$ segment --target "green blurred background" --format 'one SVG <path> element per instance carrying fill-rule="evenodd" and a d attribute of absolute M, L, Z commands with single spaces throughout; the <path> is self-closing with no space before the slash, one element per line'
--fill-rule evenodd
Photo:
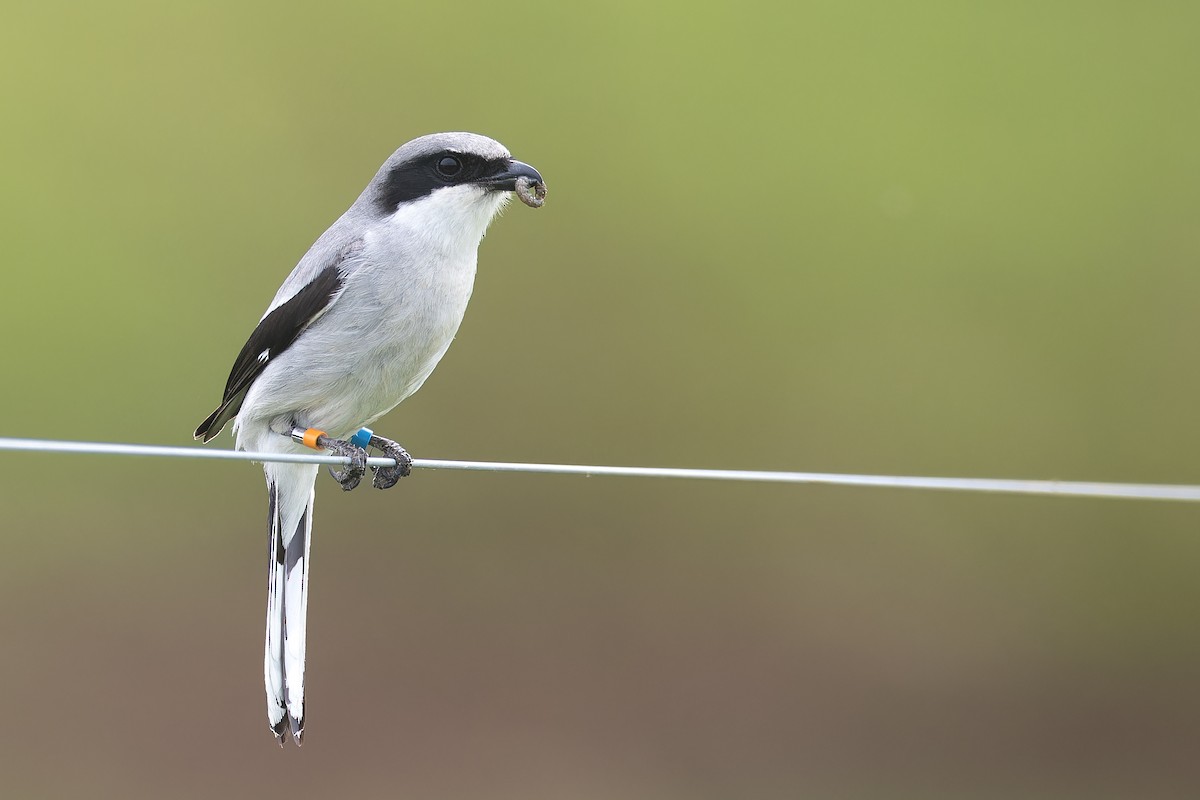
<path fill-rule="evenodd" d="M 0 229 L 6 262 L 0 435 L 182 444 L 218 399 L 231 361 L 286 273 L 399 144 L 425 132 L 462 129 L 493 135 L 547 176 L 551 197 L 541 212 L 512 206 L 483 243 L 475 297 L 456 344 L 424 390 L 375 426 L 422 457 L 1198 483 L 1200 119 L 1196 4 L 882 2 L 513 4 L 9 3 L 0 24 Z M 0 562 L 0 766 L 5 796 L 572 798 L 1194 797 L 1200 795 L 1200 541 L 1197 509 L 1183 504 L 926 494 L 903 491 L 421 472 L 393 491 L 341 493 L 323 476 L 314 537 L 307 745 L 279 753 L 266 727 L 261 682 L 265 493 L 259 468 L 245 464 L 0 454 L 4 557 Z"/>

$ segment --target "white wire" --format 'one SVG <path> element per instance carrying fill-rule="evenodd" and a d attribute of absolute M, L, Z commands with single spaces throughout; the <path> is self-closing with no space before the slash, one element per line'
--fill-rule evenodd
<path fill-rule="evenodd" d="M 1013 494 L 1116 498 L 1200 502 L 1200 486 L 1033 480 L 871 475 L 778 471 L 569 465 L 555 464 L 413 459 L 413 468 L 580 475 L 589 476 L 653 477 L 737 481 L 880 487 Z M 343 465 L 349 460 L 344 457 L 318 454 L 284 454 L 116 443 L 78 442 L 0 437 L 0 451 L 138 456 Z M 372 466 L 392 466 L 396 462 L 391 458 L 371 457 L 366 462 Z"/>

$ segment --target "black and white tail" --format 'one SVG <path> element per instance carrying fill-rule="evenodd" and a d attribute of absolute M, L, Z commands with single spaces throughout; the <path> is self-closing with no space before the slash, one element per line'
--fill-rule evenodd
<path fill-rule="evenodd" d="M 318 468 L 313 465 L 291 464 L 268 464 L 264 466 L 269 494 L 269 559 L 264 670 L 269 724 L 282 746 L 290 735 L 298 745 L 302 742 L 304 723 L 304 682 L 309 558 L 315 481 Z"/>

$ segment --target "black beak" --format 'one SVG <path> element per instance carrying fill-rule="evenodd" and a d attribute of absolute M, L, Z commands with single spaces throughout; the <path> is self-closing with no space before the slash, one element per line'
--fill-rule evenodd
<path fill-rule="evenodd" d="M 545 183 L 536 169 L 529 165 L 519 161 L 510 159 L 500 171 L 479 179 L 476 183 L 498 190 L 516 191 L 518 178 L 526 178 L 534 185 Z"/>

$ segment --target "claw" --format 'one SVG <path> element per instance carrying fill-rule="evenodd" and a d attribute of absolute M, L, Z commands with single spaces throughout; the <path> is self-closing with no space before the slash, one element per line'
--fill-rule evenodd
<path fill-rule="evenodd" d="M 320 447 L 329 449 L 336 455 L 350 459 L 350 463 L 342 469 L 329 468 L 329 472 L 338 483 L 344 491 L 350 491 L 357 487 L 366 470 L 367 453 L 365 449 L 343 440 L 334 439 L 323 434 L 317 439 L 317 443 Z"/>
<path fill-rule="evenodd" d="M 392 488 L 401 478 L 410 475 L 412 470 L 412 458 L 404 448 L 394 441 L 372 434 L 369 445 L 382 452 L 385 456 L 396 460 L 397 465 L 386 467 L 372 467 L 374 474 L 372 483 L 375 488 L 380 489 Z"/>

